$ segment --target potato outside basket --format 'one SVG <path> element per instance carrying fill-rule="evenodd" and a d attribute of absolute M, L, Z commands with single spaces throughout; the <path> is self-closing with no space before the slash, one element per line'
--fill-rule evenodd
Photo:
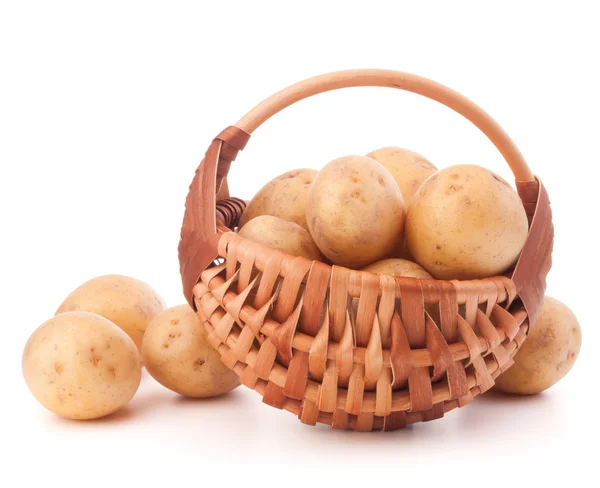
<path fill-rule="evenodd" d="M 306 424 L 326 423 L 334 428 L 364 431 L 397 429 L 416 422 L 440 418 L 451 409 L 465 405 L 494 385 L 494 378 L 507 369 L 539 313 L 545 290 L 545 278 L 551 266 L 553 228 L 548 196 L 542 183 L 534 176 L 511 139 L 487 113 L 465 97 L 440 84 L 412 74 L 385 70 L 349 70 L 318 76 L 293 85 L 268 98 L 213 140 L 193 179 L 187 199 L 179 249 L 180 265 L 185 296 L 207 329 L 209 340 L 221 355 L 222 361 L 239 375 L 242 383 L 262 394 L 264 403 L 295 413 Z M 226 178 L 232 161 L 249 140 L 250 134 L 273 115 L 297 101 L 327 91 L 356 86 L 382 86 L 410 91 L 440 102 L 467 118 L 493 142 L 511 168 L 530 226 L 527 240 L 516 267 L 504 276 L 465 281 L 402 278 L 372 274 L 287 255 L 245 239 L 233 233 L 246 202 L 229 196 Z"/>

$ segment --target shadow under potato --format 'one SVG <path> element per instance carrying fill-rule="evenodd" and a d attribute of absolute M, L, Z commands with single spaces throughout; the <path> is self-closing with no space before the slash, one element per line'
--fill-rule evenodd
<path fill-rule="evenodd" d="M 185 406 L 192 406 L 197 407 L 204 403 L 209 403 L 212 405 L 217 405 L 228 406 L 232 405 L 238 407 L 245 402 L 243 395 L 239 394 L 239 387 L 214 397 L 202 398 L 196 398 L 184 396 L 173 392 L 173 397 L 169 399 L 169 403 Z"/>
<path fill-rule="evenodd" d="M 492 389 L 484 394 L 477 397 L 476 401 L 479 403 L 486 403 L 500 405 L 505 405 L 517 403 L 523 405 L 533 404 L 537 405 L 549 401 L 549 396 L 544 394 L 545 392 L 530 395 L 526 395 L 509 393 L 499 392 Z"/>

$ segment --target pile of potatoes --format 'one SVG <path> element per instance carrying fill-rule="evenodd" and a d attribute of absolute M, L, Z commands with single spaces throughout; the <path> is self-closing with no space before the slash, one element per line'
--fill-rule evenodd
<path fill-rule="evenodd" d="M 518 195 L 506 181 L 485 168 L 474 165 L 457 165 L 439 171 L 431 162 L 415 152 L 395 147 L 386 147 L 362 156 L 357 155 L 341 157 L 326 164 L 320 171 L 301 169 L 288 172 L 267 183 L 250 202 L 240 219 L 239 232 L 241 236 L 289 254 L 352 268 L 414 277 L 444 279 L 474 279 L 502 274 L 515 264 L 527 237 L 528 224 L 526 215 Z"/>
<path fill-rule="evenodd" d="M 385 147 L 366 154 L 345 156 L 331 161 L 320 170 L 300 169 L 287 172 L 268 182 L 250 201 L 240 219 L 238 230 L 240 236 L 285 253 L 352 269 L 409 278 L 455 280 L 479 279 L 503 274 L 516 264 L 528 235 L 528 221 L 521 201 L 515 190 L 501 177 L 478 165 L 456 165 L 440 170 L 418 153 L 397 147 Z M 516 393 L 537 393 L 552 385 L 568 372 L 576 360 L 581 342 L 580 328 L 573 313 L 561 302 L 548 298 L 530 337 L 517 356 L 515 365 L 498 379 L 498 390 Z"/>
<path fill-rule="evenodd" d="M 143 366 L 159 383 L 173 391 L 189 397 L 200 398 L 217 396 L 231 390 L 239 385 L 238 377 L 221 362 L 218 353 L 208 344 L 205 329 L 192 309 L 186 304 L 167 309 L 159 295 L 146 283 L 126 276 L 107 275 L 92 279 L 74 290 L 59 307 L 55 315 L 35 330 L 27 342 L 22 357 L 22 369 L 26 383 L 34 397 L 46 408 L 56 414 L 69 419 L 95 419 L 111 414 L 126 405 L 134 396 L 140 384 Z"/>

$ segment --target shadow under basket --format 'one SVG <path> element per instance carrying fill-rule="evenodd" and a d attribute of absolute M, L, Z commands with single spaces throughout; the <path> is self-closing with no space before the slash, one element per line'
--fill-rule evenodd
<path fill-rule="evenodd" d="M 323 75 L 297 83 L 270 97 L 214 139 L 196 173 L 187 198 L 179 252 L 184 294 L 208 331 L 209 342 L 218 350 L 224 363 L 238 374 L 243 384 L 261 394 L 264 403 L 290 411 L 307 424 L 326 423 L 335 428 L 365 431 L 398 429 L 412 423 L 440 418 L 448 411 L 467 404 L 494 385 L 494 379 L 510 365 L 536 319 L 543 300 L 546 276 L 551 264 L 553 229 L 548 195 L 539 179 L 534 176 L 511 139 L 487 113 L 459 93 L 425 78 L 406 73 L 383 70 L 350 70 Z M 229 196 L 226 178 L 231 164 L 256 128 L 282 109 L 304 98 L 331 90 L 358 86 L 380 86 L 407 90 L 438 101 L 467 118 L 492 141 L 504 157 L 515 175 L 517 189 L 529 220 L 529 234 L 517 265 L 505 276 L 466 281 L 402 278 L 369 273 L 286 255 L 240 237 L 234 231 L 246 202 Z"/>

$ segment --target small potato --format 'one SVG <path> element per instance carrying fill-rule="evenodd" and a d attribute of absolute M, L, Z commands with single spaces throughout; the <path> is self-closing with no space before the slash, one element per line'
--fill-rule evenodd
<path fill-rule="evenodd" d="M 551 387 L 566 375 L 572 368 L 579 354 L 582 338 L 580 326 L 574 314 L 565 304 L 551 297 L 545 297 L 544 303 L 533 329 L 514 358 L 515 364 L 496 379 L 495 390 L 510 393 L 527 395 L 539 393 Z"/>
<path fill-rule="evenodd" d="M 241 228 L 238 233 L 242 237 L 294 256 L 302 256 L 311 260 L 323 260 L 323 256 L 314 242 L 310 234 L 304 228 L 297 224 L 285 221 L 279 218 L 268 215 L 263 215 L 253 219 Z"/>
<path fill-rule="evenodd" d="M 400 259 L 392 258 L 373 263 L 363 268 L 363 271 L 379 274 L 387 274 L 392 276 L 413 278 L 426 279 L 432 279 L 431 275 L 418 264 L 406 259 Z M 439 306 L 436 304 L 425 304 L 425 311 L 439 324 Z"/>
<path fill-rule="evenodd" d="M 307 204 L 307 221 L 311 235 L 322 253 L 335 264 L 355 269 L 361 268 L 373 262 L 399 253 L 403 243 L 403 236 L 405 209 L 402 194 L 392 175 L 383 166 L 367 156 L 347 156 L 330 161 L 315 178 L 309 192 Z"/>
<path fill-rule="evenodd" d="M 528 221 L 521 201 L 517 194 L 507 182 L 487 169 L 473 165 L 457 165 L 442 170 L 434 174 L 423 183 L 411 201 L 407 209 L 406 230 L 408 248 L 415 260 L 437 279 L 473 279 L 501 275 L 517 261 L 528 235 Z"/>
<path fill-rule="evenodd" d="M 208 344 L 204 327 L 192 309 L 187 304 L 171 308 L 154 318 L 148 327 L 144 336 L 141 350 L 144 363 L 151 376 L 168 389 L 189 397 L 202 398 L 218 396 L 235 388 L 240 384 L 238 376 L 221 362 L 219 354 Z"/>
<path fill-rule="evenodd" d="M 22 370 L 27 386 L 38 401 L 47 409 L 60 416 L 71 419 L 94 419 L 113 413 L 128 403 L 137 391 L 141 378 L 141 359 L 135 344 L 125 332 L 110 321 L 96 314 L 85 312 L 69 312 L 55 316 L 40 326 L 27 341 L 22 358 Z"/>
<path fill-rule="evenodd" d="M 430 176 L 437 171 L 437 168 L 425 158 L 419 154 L 410 150 L 397 147 L 384 147 L 371 152 L 367 156 L 377 161 L 385 167 L 392 175 L 396 181 L 403 195 L 405 204 L 408 205 L 413 196 L 424 181 Z"/>
<path fill-rule="evenodd" d="M 425 278 L 432 278 L 430 274 L 419 265 L 408 260 L 391 258 L 379 261 L 371 264 L 361 270 L 379 274 L 387 274 L 400 277 Z"/>
<path fill-rule="evenodd" d="M 144 332 L 148 324 L 154 317 L 165 309 L 165 304 L 158 294 L 148 285 L 141 281 L 130 277 L 118 275 L 107 275 L 91 279 L 74 290 L 59 307 L 56 314 L 73 311 L 85 311 L 95 313 L 106 318 L 120 327 L 132 338 L 137 347 L 141 347 L 141 343 Z"/>
<path fill-rule="evenodd" d="M 264 215 L 271 215 L 297 224 L 308 230 L 306 219 L 306 203 L 309 187 L 318 172 L 316 170 L 303 168 L 287 172 L 275 178 L 262 187 L 252 199 L 241 216 L 239 224 L 240 228 L 256 217 Z"/>

